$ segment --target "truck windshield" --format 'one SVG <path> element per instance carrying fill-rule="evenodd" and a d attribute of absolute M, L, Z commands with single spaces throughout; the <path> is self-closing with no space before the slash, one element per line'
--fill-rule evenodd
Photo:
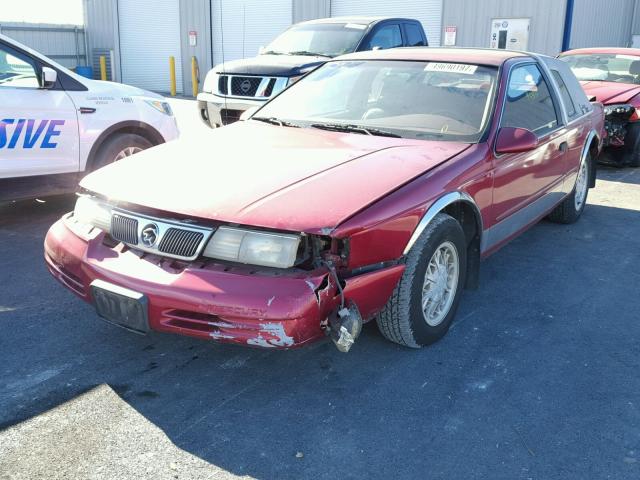
<path fill-rule="evenodd" d="M 264 54 L 275 54 L 290 55 L 299 54 L 327 56 L 331 57 L 354 52 L 367 27 L 362 24 L 328 23 L 330 24 L 306 24 L 293 26 L 278 37 L 266 48 Z"/>
<path fill-rule="evenodd" d="M 560 57 L 564 62 L 568 63 L 575 76 L 582 81 L 603 81 L 640 84 L 640 57 L 632 55 L 620 54 L 576 54 Z"/>
<path fill-rule="evenodd" d="M 417 139 L 462 141 L 472 143 L 480 141 L 491 114 L 495 96 L 497 69 L 476 65 L 456 63 L 404 61 L 357 61 L 346 60 L 329 62 L 305 77 L 268 103 L 254 115 L 258 119 L 273 119 L 300 126 L 369 134 L 382 134 Z"/>

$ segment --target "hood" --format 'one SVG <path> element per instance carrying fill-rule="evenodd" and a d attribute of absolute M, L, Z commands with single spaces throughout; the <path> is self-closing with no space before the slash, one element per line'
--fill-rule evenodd
<path fill-rule="evenodd" d="M 231 61 L 223 64 L 216 67 L 216 73 L 236 74 L 245 74 L 271 76 L 296 76 L 305 73 L 314 68 L 327 62 L 330 58 L 319 56 L 272 55 L 265 54 L 253 58 Z"/>
<path fill-rule="evenodd" d="M 623 104 L 628 102 L 634 97 L 640 93 L 640 85 L 602 81 L 586 81 L 581 83 L 583 88 L 587 96 L 595 96 L 597 101 L 606 105 L 613 104 Z"/>
<path fill-rule="evenodd" d="M 83 83 L 89 88 L 90 93 L 102 93 L 106 95 L 138 96 L 159 99 L 164 99 L 161 95 L 129 85 L 106 81 L 83 79 Z"/>
<path fill-rule="evenodd" d="M 279 127 L 248 120 L 217 129 L 197 140 L 179 140 L 153 148 L 89 174 L 80 184 L 83 188 L 106 197 L 113 201 L 133 204 L 185 216 L 276 229 L 314 233 L 326 233 L 357 212 L 411 180 L 468 148 L 468 144 L 448 142 L 421 141 L 322 131 L 314 129 Z"/>

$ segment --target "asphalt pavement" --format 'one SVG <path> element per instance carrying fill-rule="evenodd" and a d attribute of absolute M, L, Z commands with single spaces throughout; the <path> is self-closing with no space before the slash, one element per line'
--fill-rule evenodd
<path fill-rule="evenodd" d="M 602 169 L 582 219 L 576 225 L 564 226 L 543 222 L 482 263 L 480 290 L 465 292 L 453 329 L 440 343 L 420 350 L 405 349 L 384 340 L 374 324 L 368 324 L 350 354 L 340 354 L 329 341 L 293 351 L 266 351 L 227 346 L 166 334 L 134 335 L 100 321 L 92 309 L 56 283 L 47 273 L 42 256 L 42 242 L 48 226 L 74 205 L 72 196 L 0 207 L 0 479 L 69 478 L 132 478 L 383 479 L 631 479 L 640 477 L 640 169 Z"/>

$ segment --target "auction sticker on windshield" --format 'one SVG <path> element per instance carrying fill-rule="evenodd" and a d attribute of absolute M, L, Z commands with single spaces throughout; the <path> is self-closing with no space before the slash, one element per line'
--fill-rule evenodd
<path fill-rule="evenodd" d="M 425 71 L 434 72 L 456 73 L 467 74 L 471 75 L 475 73 L 478 67 L 477 65 L 462 64 L 450 63 L 430 62 L 424 69 Z"/>

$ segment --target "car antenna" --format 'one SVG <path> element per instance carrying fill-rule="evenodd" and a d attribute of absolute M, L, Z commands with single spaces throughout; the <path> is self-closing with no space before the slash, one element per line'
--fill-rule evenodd
<path fill-rule="evenodd" d="M 222 69 L 221 76 L 225 78 L 225 59 L 224 38 L 223 15 L 223 0 L 219 0 L 220 11 L 219 20 L 220 24 L 221 40 L 222 62 Z M 224 97 L 224 108 L 226 114 L 227 106 L 227 97 L 230 92 L 230 88 L 231 82 L 227 78 L 227 93 Z M 223 119 L 223 115 L 219 116 L 222 124 Z M 220 125 L 224 127 L 224 124 Z"/>

